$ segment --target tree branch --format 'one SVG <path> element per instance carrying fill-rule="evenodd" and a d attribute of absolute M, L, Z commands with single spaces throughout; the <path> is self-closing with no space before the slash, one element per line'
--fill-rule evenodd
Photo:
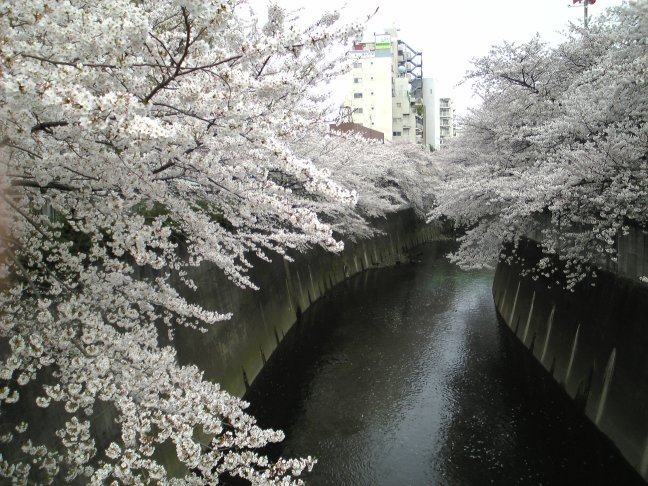
<path fill-rule="evenodd" d="M 27 214 L 20 208 L 14 204 L 8 197 L 2 197 L 8 205 L 19 214 L 32 225 L 37 232 L 38 232 L 44 237 L 49 239 L 51 235 L 47 235 L 40 227 L 36 221 Z"/>
<path fill-rule="evenodd" d="M 174 161 L 170 161 L 160 167 L 151 171 L 151 173 L 155 175 L 160 173 L 169 168 L 175 166 L 176 162 Z"/>
<path fill-rule="evenodd" d="M 185 61 L 189 54 L 189 50 L 191 43 L 191 26 L 186 9 L 182 6 L 182 14 L 185 27 L 185 32 L 184 51 L 180 59 L 176 63 L 176 68 L 174 73 L 170 76 L 164 79 L 154 87 L 152 91 L 143 99 L 143 103 L 148 103 L 159 91 L 163 89 L 180 74 L 182 63 Z"/>
<path fill-rule="evenodd" d="M 18 187 L 30 187 L 37 188 L 42 190 L 51 189 L 55 189 L 65 191 L 74 191 L 80 189 L 75 187 L 65 184 L 55 182 L 51 182 L 46 185 L 41 185 L 37 182 L 32 180 L 11 180 L 11 186 Z"/>
<path fill-rule="evenodd" d="M 21 56 L 48 63 L 56 65 L 62 65 L 66 66 L 75 67 L 81 65 L 84 67 L 100 68 L 115 69 L 119 68 L 119 66 L 110 64 L 92 63 L 88 63 L 80 61 L 75 62 L 55 60 L 42 57 L 30 54 L 22 53 L 21 52 Z"/>
<path fill-rule="evenodd" d="M 27 149 L 21 147 L 14 144 L 8 143 L 6 146 L 22 151 L 33 157 L 38 159 L 42 159 L 42 156 L 31 151 Z"/>
<path fill-rule="evenodd" d="M 43 122 L 38 124 L 31 128 L 31 133 L 33 133 L 42 130 L 48 133 L 52 133 L 51 128 L 65 126 L 70 124 L 66 121 L 53 121 L 51 122 Z"/>
<path fill-rule="evenodd" d="M 259 69 L 255 78 L 258 80 L 261 75 L 264 69 L 268 63 L 271 58 L 271 56 L 268 56 L 264 61 L 262 65 Z"/>

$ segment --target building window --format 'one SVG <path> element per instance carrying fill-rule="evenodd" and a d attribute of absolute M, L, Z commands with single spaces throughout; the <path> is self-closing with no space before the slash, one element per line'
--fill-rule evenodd
<path fill-rule="evenodd" d="M 362 82 L 362 78 L 354 78 L 353 81 L 356 84 L 358 84 Z"/>
<path fill-rule="evenodd" d="M 363 98 L 363 93 L 354 93 L 354 98 L 356 99 Z"/>
<path fill-rule="evenodd" d="M 362 63 L 360 62 L 356 62 L 354 63 L 353 64 L 353 68 L 360 68 L 362 67 Z"/>
<path fill-rule="evenodd" d="M 397 102 L 396 105 L 399 109 L 400 108 L 402 107 L 402 103 L 401 102 Z"/>
<path fill-rule="evenodd" d="M 357 108 L 353 111 L 356 113 L 363 113 L 363 108 Z"/>
<path fill-rule="evenodd" d="M 399 131 L 394 131 L 393 134 L 393 136 L 401 136 L 401 132 Z"/>

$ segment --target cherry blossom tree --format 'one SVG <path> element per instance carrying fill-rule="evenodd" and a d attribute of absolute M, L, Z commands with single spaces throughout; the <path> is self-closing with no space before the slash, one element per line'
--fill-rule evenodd
<path fill-rule="evenodd" d="M 346 238 L 353 240 L 374 235 L 377 231 L 370 221 L 384 217 L 388 213 L 410 208 L 423 220 L 426 214 L 432 207 L 433 196 L 432 191 L 438 181 L 438 171 L 430 155 L 422 146 L 414 144 L 385 144 L 379 141 L 366 139 L 360 133 L 328 131 L 322 128 L 310 130 L 293 142 L 293 149 L 302 157 L 311 159 L 317 166 L 327 170 L 333 180 L 341 186 L 359 195 L 357 204 L 353 207 L 336 204 L 321 198 L 313 201 L 313 209 L 322 215 L 335 231 Z"/>
<path fill-rule="evenodd" d="M 347 217 L 358 223 L 354 235 L 368 234 L 362 218 L 402 207 L 406 200 L 425 208 L 413 170 L 429 170 L 420 153 L 399 153 L 398 160 L 415 158 L 403 180 L 387 167 L 388 155 L 384 155 L 368 183 L 358 165 L 345 172 L 345 166 L 325 152 L 334 137 L 327 135 L 308 142 L 308 133 L 325 120 L 321 92 L 315 88 L 345 69 L 345 62 L 329 55 L 330 49 L 357 34 L 358 24 L 338 27 L 338 13 L 328 13 L 308 27 L 298 29 L 287 12 L 273 4 L 263 25 L 244 0 L 117 0 L 109 2 L 0 1 L 0 43 L 2 96 L 0 100 L 2 209 L 7 228 L 0 271 L 6 284 L 0 296 L 0 404 L 2 450 L 0 476 L 17 484 L 81 481 L 96 484 L 216 484 L 224 475 L 239 476 L 255 484 L 288 484 L 313 462 L 312 458 L 271 461 L 255 450 L 269 442 L 281 440 L 282 432 L 260 429 L 244 410 L 246 404 L 205 379 L 195 366 L 179 366 L 172 343 L 174 329 L 182 325 L 202 331 L 230 315 L 208 310 L 187 300 L 169 282 L 177 275 L 188 290 L 197 288 L 186 270 L 206 263 L 216 266 L 241 287 L 256 287 L 247 275 L 250 253 L 264 259 L 317 245 L 336 252 L 343 247 L 333 234 Z M 389 149 L 344 139 L 347 160 L 357 161 L 368 145 L 367 158 Z M 172 478 L 159 458 L 160 448 L 171 445 L 184 474 Z M 118 434 L 108 439 L 95 437 L 93 424 L 105 415 L 111 416 Z M 39 407 L 56 412 L 22 420 L 23 402 L 32 398 Z M 44 440 L 38 418 L 60 417 L 54 439 Z M 137 277 L 139 268 L 150 268 L 155 277 Z M 362 212 L 354 214 L 359 189 Z"/>
<path fill-rule="evenodd" d="M 493 48 L 488 56 L 474 61 L 474 69 L 466 77 L 474 82 L 483 103 L 465 118 L 463 134 L 447 149 L 436 154 L 446 178 L 437 191 L 438 203 L 432 215 L 449 217 L 465 230 L 459 250 L 453 255 L 454 260 L 467 267 L 491 266 L 499 259 L 503 241 L 517 245 L 521 237 L 530 236 L 539 241 L 546 255 L 534 270 L 547 276 L 558 270 L 550 257 L 557 254 L 562 261 L 568 289 L 592 271 L 592 262 L 615 257 L 615 238 L 628 231 L 630 224 L 645 226 L 647 221 L 648 161 L 648 62 L 646 42 L 648 35 L 648 4 L 636 2 L 609 10 L 587 29 L 571 25 L 562 44 L 551 47 L 536 37 L 521 45 L 507 44 Z"/>

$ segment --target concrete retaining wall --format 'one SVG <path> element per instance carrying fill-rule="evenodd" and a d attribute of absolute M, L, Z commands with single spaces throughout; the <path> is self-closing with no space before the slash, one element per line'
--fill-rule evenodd
<path fill-rule="evenodd" d="M 235 286 L 217 269 L 202 268 L 195 276 L 199 292 L 192 299 L 211 309 L 233 313 L 233 319 L 215 325 L 205 334 L 185 329 L 177 330 L 176 343 L 179 359 L 183 363 L 194 363 L 204 370 L 206 378 L 220 383 L 223 388 L 240 397 L 303 311 L 333 286 L 368 267 L 392 264 L 405 258 L 404 252 L 418 244 L 438 238 L 440 234 L 438 226 L 421 224 L 411 211 L 402 211 L 376 223 L 386 234 L 356 243 L 348 243 L 341 255 L 332 254 L 318 248 L 304 254 L 293 255 L 294 261 L 290 262 L 277 255 L 272 262 L 256 262 L 250 276 L 260 290 L 243 290 Z"/>
<path fill-rule="evenodd" d="M 629 462 L 644 478 L 648 481 L 648 287 L 635 278 L 631 279 L 615 272 L 601 271 L 598 278 L 580 283 L 573 292 L 563 291 L 560 285 L 542 278 L 534 281 L 531 277 L 520 277 L 522 266 L 500 263 L 497 268 L 493 286 L 493 296 L 500 316 L 522 343 L 576 402 L 603 433 L 610 438 Z M 525 265 L 532 264 L 541 256 L 535 243 L 526 241 L 518 251 L 525 259 Z"/>

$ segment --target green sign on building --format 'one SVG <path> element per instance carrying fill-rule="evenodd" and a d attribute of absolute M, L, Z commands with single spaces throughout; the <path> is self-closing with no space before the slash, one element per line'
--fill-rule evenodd
<path fill-rule="evenodd" d="M 391 39 L 390 35 L 380 35 L 375 37 L 375 48 L 376 50 L 383 49 L 390 49 L 391 47 Z"/>

